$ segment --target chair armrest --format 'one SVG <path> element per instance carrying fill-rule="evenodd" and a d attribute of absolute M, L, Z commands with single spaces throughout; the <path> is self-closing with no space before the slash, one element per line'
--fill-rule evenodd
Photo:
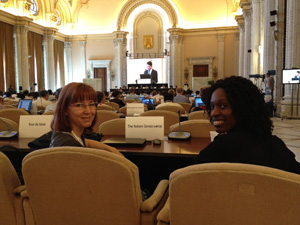
<path fill-rule="evenodd" d="M 14 191 L 13 191 L 15 195 L 17 195 L 21 196 L 21 193 L 26 190 L 26 186 L 25 185 L 21 185 L 23 186 L 20 186 L 14 189 Z"/>
<path fill-rule="evenodd" d="M 159 224 L 168 224 L 170 223 L 169 210 L 169 196 L 164 206 L 160 211 L 157 216 L 158 225 Z"/>
<path fill-rule="evenodd" d="M 169 181 L 167 180 L 161 180 L 157 186 L 154 192 L 148 199 L 143 202 L 142 201 L 141 207 L 141 211 L 144 212 L 149 212 L 153 211 L 153 210 L 159 203 L 162 199 L 164 195 L 168 189 Z"/>

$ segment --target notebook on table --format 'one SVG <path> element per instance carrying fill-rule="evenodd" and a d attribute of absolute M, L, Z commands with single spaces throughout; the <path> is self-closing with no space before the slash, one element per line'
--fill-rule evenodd
<path fill-rule="evenodd" d="M 145 144 L 146 140 L 147 139 L 139 138 L 125 138 L 119 137 L 117 138 L 109 138 L 103 141 L 102 143 L 112 146 L 141 146 Z"/>

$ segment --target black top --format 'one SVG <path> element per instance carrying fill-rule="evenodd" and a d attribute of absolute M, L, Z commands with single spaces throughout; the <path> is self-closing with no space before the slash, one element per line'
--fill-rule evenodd
<path fill-rule="evenodd" d="M 115 99 L 111 99 L 110 102 L 113 102 L 118 104 L 120 108 L 125 106 L 126 105 L 122 100 L 114 98 Z"/>
<path fill-rule="evenodd" d="M 51 139 L 50 147 L 70 146 L 74 146 L 83 147 L 70 133 L 64 132 L 53 132 Z M 81 138 L 83 141 L 83 143 L 85 143 L 83 134 Z"/>
<path fill-rule="evenodd" d="M 201 151 L 196 158 L 196 163 L 223 162 L 253 164 L 275 168 L 295 173 L 300 174 L 300 164 L 295 159 L 294 153 L 289 150 L 281 139 L 276 136 L 262 137 L 253 134 L 247 131 L 240 129 L 236 129 L 228 133 L 215 137 L 214 141 Z"/>

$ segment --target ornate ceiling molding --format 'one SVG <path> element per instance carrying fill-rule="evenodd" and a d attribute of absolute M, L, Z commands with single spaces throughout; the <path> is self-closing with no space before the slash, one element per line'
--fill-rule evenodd
<path fill-rule="evenodd" d="M 119 14 L 117 22 L 117 30 L 125 29 L 126 28 L 128 19 L 133 10 L 140 6 L 144 4 L 154 4 L 162 8 L 167 14 L 169 18 L 173 28 L 177 27 L 178 23 L 178 20 L 176 12 L 172 5 L 166 0 L 130 0 L 123 6 Z"/>

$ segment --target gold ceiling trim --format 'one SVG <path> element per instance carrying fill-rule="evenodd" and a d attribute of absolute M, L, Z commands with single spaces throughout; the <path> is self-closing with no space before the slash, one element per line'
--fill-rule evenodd
<path fill-rule="evenodd" d="M 178 20 L 176 12 L 172 5 L 166 0 L 130 0 L 123 6 L 118 16 L 117 25 L 117 30 L 125 29 L 127 26 L 128 19 L 133 10 L 140 6 L 144 4 L 154 4 L 161 7 L 167 14 L 169 18 L 173 28 L 177 27 L 178 23 Z"/>

